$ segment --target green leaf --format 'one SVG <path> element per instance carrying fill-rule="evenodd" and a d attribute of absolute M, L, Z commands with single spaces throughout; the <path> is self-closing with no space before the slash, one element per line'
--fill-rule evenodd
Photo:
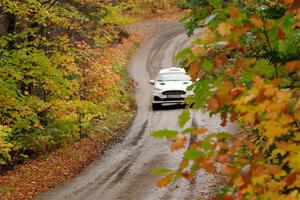
<path fill-rule="evenodd" d="M 269 61 L 265 59 L 262 59 L 258 60 L 255 67 L 258 73 L 264 76 L 268 77 L 272 77 L 274 75 L 275 71 L 275 70 L 274 66 L 270 65 Z"/>
<path fill-rule="evenodd" d="M 251 73 L 253 72 L 245 71 L 242 75 L 242 81 L 243 83 L 247 83 L 251 82 L 252 77 L 256 74 Z"/>
<path fill-rule="evenodd" d="M 171 139 L 176 137 L 178 133 L 178 131 L 163 129 L 165 130 L 154 131 L 152 134 L 153 137 L 162 139 L 162 138 L 166 137 L 167 139 Z"/>
<path fill-rule="evenodd" d="M 191 133 L 196 129 L 192 128 L 186 128 L 188 129 L 184 129 L 182 132 L 183 134 L 187 134 Z"/>
<path fill-rule="evenodd" d="M 204 153 L 198 150 L 194 149 L 188 149 L 184 154 L 184 158 L 190 160 L 194 160 L 199 158 L 205 155 L 204 154 Z"/>
<path fill-rule="evenodd" d="M 175 57 L 175 59 L 179 60 L 183 59 L 191 53 L 191 48 L 189 47 L 187 48 L 185 48 L 178 53 Z"/>
<path fill-rule="evenodd" d="M 180 128 L 183 128 L 187 121 L 188 122 L 190 118 L 190 111 L 188 110 L 184 110 L 181 114 L 178 119 L 178 121 Z"/>
<path fill-rule="evenodd" d="M 221 0 L 210 0 L 209 3 L 216 9 L 221 9 L 222 7 L 222 5 Z"/>
<path fill-rule="evenodd" d="M 216 137 L 217 137 L 219 141 L 224 140 L 230 140 L 234 137 L 232 135 L 226 132 L 222 132 L 216 135 Z"/>
<path fill-rule="evenodd" d="M 160 176 L 168 174 L 172 172 L 172 170 L 165 168 L 157 168 L 153 170 L 152 173 L 156 175 Z"/>
<path fill-rule="evenodd" d="M 211 93 L 209 85 L 214 83 L 215 80 L 210 78 L 207 78 L 203 79 L 194 84 L 195 87 L 194 92 L 193 100 L 195 101 L 195 106 L 194 104 L 193 108 L 198 109 L 205 105 L 206 101 L 206 99 L 210 96 L 212 92 Z"/>
<path fill-rule="evenodd" d="M 213 68 L 213 63 L 209 60 L 205 59 L 207 60 L 204 60 L 201 64 L 201 68 L 205 71 L 211 71 Z"/>
<path fill-rule="evenodd" d="M 202 141 L 201 146 L 205 151 L 208 151 L 209 150 L 211 146 L 210 141 L 210 137 L 207 137 Z"/>

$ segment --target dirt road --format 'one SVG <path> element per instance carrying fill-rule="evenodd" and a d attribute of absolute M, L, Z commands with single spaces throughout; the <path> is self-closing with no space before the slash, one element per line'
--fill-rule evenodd
<path fill-rule="evenodd" d="M 181 157 L 181 152 L 171 153 L 168 148 L 168 142 L 164 140 L 158 140 L 151 137 L 151 132 L 155 130 L 167 128 L 170 129 L 178 129 L 177 117 L 183 109 L 175 107 L 153 112 L 151 108 L 151 93 L 152 87 L 148 81 L 153 78 L 160 68 L 170 67 L 176 65 L 173 56 L 183 47 L 189 44 L 189 40 L 186 36 L 182 27 L 175 23 L 168 27 L 166 26 L 140 49 L 132 59 L 129 68 L 129 72 L 136 82 L 137 115 L 132 125 L 122 143 L 117 144 L 105 153 L 102 157 L 95 161 L 73 180 L 37 197 L 36 199 L 52 200 L 69 200 L 73 199 L 84 200 L 162 200 L 197 199 L 199 198 L 206 199 L 215 187 L 215 177 L 204 172 L 199 174 L 195 181 L 191 183 L 187 181 L 183 180 L 174 184 L 167 188 L 159 189 L 155 188 L 155 183 L 158 177 L 150 173 L 152 169 L 163 166 L 172 168 L 176 168 Z M 219 117 L 210 118 L 207 113 L 192 111 L 193 117 L 189 125 L 205 127 L 212 132 L 223 129 L 235 129 L 234 124 L 224 128 L 219 127 L 220 121 Z"/>

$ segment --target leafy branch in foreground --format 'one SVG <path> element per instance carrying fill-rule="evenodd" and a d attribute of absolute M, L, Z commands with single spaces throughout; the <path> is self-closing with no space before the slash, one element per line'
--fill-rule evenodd
<path fill-rule="evenodd" d="M 221 163 L 226 182 L 219 190 L 216 197 L 220 199 L 250 199 L 254 198 L 265 199 L 300 199 L 300 193 L 300 61 L 300 2 L 295 0 L 269 1 L 262 0 L 232 1 L 223 2 L 215 0 L 209 2 L 209 13 L 205 13 L 206 19 L 198 20 L 191 28 L 204 24 L 201 37 L 196 40 L 192 47 L 186 49 L 177 56 L 186 67 L 194 80 L 198 77 L 202 78 L 192 86 L 195 94 L 192 98 L 195 110 L 203 107 L 212 114 L 219 114 L 222 119 L 222 125 L 226 125 L 230 121 L 239 124 L 240 132 L 234 135 L 227 133 L 210 133 L 197 138 L 184 153 L 184 157 L 177 170 L 170 172 L 157 182 L 159 187 L 167 185 L 176 177 L 184 177 L 191 180 L 196 173 L 203 169 L 211 173 L 216 172 L 216 163 Z M 177 136 L 172 137 L 173 144 L 176 140 L 180 140 L 179 148 L 170 147 L 174 150 L 186 147 L 185 133 L 192 135 L 197 131 L 190 129 L 177 132 Z M 185 110 L 179 118 L 179 124 L 181 128 L 189 118 Z M 193 17 L 197 17 L 192 13 Z"/>

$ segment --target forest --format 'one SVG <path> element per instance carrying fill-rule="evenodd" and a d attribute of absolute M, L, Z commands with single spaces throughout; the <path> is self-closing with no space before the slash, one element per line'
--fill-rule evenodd
<path fill-rule="evenodd" d="M 124 69 L 124 58 L 114 58 L 119 52 L 111 52 L 110 48 L 129 35 L 119 27 L 136 19 L 130 16 L 141 12 L 146 7 L 150 11 L 165 6 L 166 2 L 138 1 L 111 1 L 87 0 L 83 1 L 75 0 L 58 1 L 54 0 L 1 0 L 0 5 L 0 23 L 1 29 L 0 36 L 0 102 L 0 164 L 5 164 L 16 158 L 23 159 L 37 152 L 48 151 L 71 143 L 87 136 L 91 133 L 99 132 L 99 128 L 105 129 L 105 121 L 112 121 L 117 122 L 127 115 L 128 111 L 133 109 L 135 104 L 132 95 L 132 82 L 127 78 L 126 69 Z"/>
<path fill-rule="evenodd" d="M 166 187 L 181 178 L 191 181 L 202 170 L 213 174 L 218 171 L 218 166 L 222 166 L 223 181 L 216 191 L 215 199 L 289 199 L 296 200 L 300 198 L 300 39 L 300 1 L 296 0 L 152 0 L 116 0 L 1 0 L 0 6 L 0 169 L 20 163 L 36 155 L 63 147 L 100 133 L 112 134 L 114 128 L 126 124 L 134 117 L 135 105 L 134 94 L 134 82 L 127 77 L 126 65 L 132 51 L 138 48 L 142 40 L 138 39 L 126 49 L 115 52 L 111 48 L 130 37 L 121 27 L 137 20 L 146 13 L 155 13 L 176 5 L 185 15 L 181 20 L 189 36 L 194 36 L 194 32 L 201 30 L 191 47 L 184 49 L 175 57 L 189 73 L 195 83 L 189 89 L 196 93 L 185 102 L 189 105 L 178 118 L 179 130 L 165 130 L 155 131 L 151 134 L 157 138 L 170 140 L 171 151 L 184 150 L 182 162 L 174 169 L 160 168 L 153 171 L 162 177 L 157 181 L 157 188 Z M 223 126 L 230 122 L 238 124 L 239 132 L 235 134 L 225 132 L 210 133 L 204 128 L 185 127 L 191 116 L 190 106 L 196 110 L 204 110 L 212 116 L 216 115 L 221 116 Z M 197 137 L 193 144 L 188 144 L 189 137 Z"/>

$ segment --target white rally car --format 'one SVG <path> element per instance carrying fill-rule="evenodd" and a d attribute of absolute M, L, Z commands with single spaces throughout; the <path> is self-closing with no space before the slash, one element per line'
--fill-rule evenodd
<path fill-rule="evenodd" d="M 191 78 L 186 72 L 184 69 L 175 67 L 160 70 L 157 75 L 155 80 L 151 80 L 150 83 L 154 85 L 153 89 L 153 93 L 152 106 L 153 110 L 159 109 L 161 105 L 174 104 L 182 104 L 186 97 L 192 94 L 194 92 L 188 91 L 187 92 L 187 87 L 191 85 L 192 83 Z"/>

